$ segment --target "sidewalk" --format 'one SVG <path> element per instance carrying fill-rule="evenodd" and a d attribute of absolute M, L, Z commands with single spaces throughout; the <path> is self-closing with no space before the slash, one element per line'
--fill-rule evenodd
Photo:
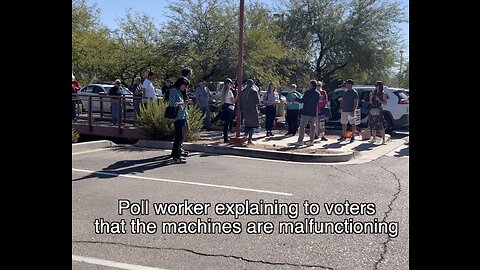
<path fill-rule="evenodd" d="M 404 139 L 391 140 L 390 136 L 386 134 L 386 144 L 382 145 L 379 137 L 376 143 L 370 143 L 370 140 L 361 141 L 361 136 L 356 136 L 354 142 L 350 143 L 350 139 L 338 142 L 339 135 L 326 135 L 327 141 L 314 140 L 314 146 L 309 146 L 305 145 L 299 146 L 292 145 L 297 141 L 298 136 L 285 136 L 286 131 L 282 130 L 274 130 L 274 137 L 265 137 L 265 131 L 253 134 L 253 145 L 246 145 L 246 142 L 242 143 L 223 143 L 223 138 L 222 131 L 216 130 L 211 131 L 202 131 L 200 140 L 190 143 L 184 143 L 183 148 L 188 151 L 213 153 L 218 154 L 231 155 L 289 161 L 302 162 L 339 163 L 357 164 L 368 162 L 378 158 L 392 151 L 405 143 Z M 166 142 L 142 140 L 134 145 L 141 147 L 147 147 L 171 149 L 172 142 Z M 341 131 L 333 130 L 327 130 L 327 133 L 341 133 Z M 231 139 L 235 139 L 235 133 L 228 133 Z M 309 136 L 305 133 L 304 142 L 309 141 Z M 241 132 L 241 136 L 245 135 Z"/>

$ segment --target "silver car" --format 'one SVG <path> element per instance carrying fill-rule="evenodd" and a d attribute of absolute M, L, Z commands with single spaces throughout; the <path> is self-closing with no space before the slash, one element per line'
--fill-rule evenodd
<path fill-rule="evenodd" d="M 89 111 L 89 96 L 92 96 L 92 112 L 100 112 L 101 105 L 104 105 L 102 109 L 104 113 L 110 113 L 110 98 L 106 97 L 101 97 L 108 95 L 109 90 L 115 85 L 112 84 L 90 84 L 80 90 L 79 95 L 79 99 L 82 104 L 83 111 Z M 124 103 L 126 111 L 133 111 L 133 99 L 127 98 Z M 120 90 L 122 96 L 133 97 L 133 93 L 125 87 L 121 85 Z"/>

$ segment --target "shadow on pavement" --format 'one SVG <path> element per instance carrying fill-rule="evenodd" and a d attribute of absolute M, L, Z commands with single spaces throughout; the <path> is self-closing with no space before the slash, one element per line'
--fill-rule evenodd
<path fill-rule="evenodd" d="M 409 156 L 409 147 L 405 147 L 407 148 L 403 148 L 399 151 L 395 151 L 395 152 L 394 156 L 396 157 L 400 157 Z"/>
<path fill-rule="evenodd" d="M 324 148 L 331 149 L 331 148 L 336 149 L 340 148 L 347 145 L 350 142 L 346 140 L 344 141 L 336 142 L 323 145 L 322 147 Z"/>
<path fill-rule="evenodd" d="M 352 148 L 352 150 L 359 151 L 366 151 L 371 150 L 375 147 L 381 146 L 378 144 L 367 143 L 363 143 L 357 146 Z"/>
<path fill-rule="evenodd" d="M 156 157 L 136 160 L 128 160 L 118 161 L 101 170 L 102 171 L 95 172 L 80 178 L 74 179 L 71 181 L 78 181 L 93 178 L 107 179 L 112 178 L 118 177 L 117 175 L 113 175 L 103 174 L 104 173 L 125 174 L 129 174 L 142 173 L 149 170 L 170 165 L 175 164 L 169 155 L 164 155 Z"/>

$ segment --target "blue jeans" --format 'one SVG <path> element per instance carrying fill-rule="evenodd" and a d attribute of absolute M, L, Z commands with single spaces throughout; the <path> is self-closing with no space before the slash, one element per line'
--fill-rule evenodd
<path fill-rule="evenodd" d="M 228 140 L 228 131 L 230 123 L 233 118 L 234 110 L 227 108 L 232 104 L 224 104 L 223 107 L 223 113 L 224 123 L 223 134 L 224 140 Z"/>
<path fill-rule="evenodd" d="M 113 101 L 112 99 L 111 104 L 111 108 L 112 120 L 112 124 L 115 125 L 118 123 L 118 119 L 119 105 L 118 101 Z"/>
<path fill-rule="evenodd" d="M 174 142 L 172 148 L 171 156 L 174 158 L 179 158 L 181 155 L 181 147 L 186 135 L 186 127 L 187 127 L 186 123 L 187 123 L 185 119 L 181 119 L 174 122 Z"/>
<path fill-rule="evenodd" d="M 274 105 L 267 105 L 266 108 L 266 118 L 265 127 L 267 132 L 271 132 L 273 128 L 273 123 L 275 118 L 276 112 L 276 106 Z"/>

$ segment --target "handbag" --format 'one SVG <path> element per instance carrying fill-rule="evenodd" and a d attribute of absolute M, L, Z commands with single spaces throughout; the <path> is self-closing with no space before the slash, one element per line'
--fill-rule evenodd
<path fill-rule="evenodd" d="M 330 101 L 329 103 L 328 101 L 324 108 L 321 108 L 320 113 L 320 115 L 325 115 L 325 118 L 331 118 L 332 116 L 330 105 Z"/>
<path fill-rule="evenodd" d="M 380 109 L 378 108 L 371 108 L 370 111 L 370 115 L 375 116 L 379 116 L 380 114 Z"/>
<path fill-rule="evenodd" d="M 168 119 L 172 119 L 176 118 L 178 113 L 179 108 L 178 106 L 172 107 L 174 106 L 167 106 L 165 110 L 164 117 Z"/>
<path fill-rule="evenodd" d="M 331 118 L 332 116 L 331 109 L 327 107 L 323 107 L 325 108 L 321 108 L 320 113 L 321 115 L 325 115 L 326 118 Z"/>

